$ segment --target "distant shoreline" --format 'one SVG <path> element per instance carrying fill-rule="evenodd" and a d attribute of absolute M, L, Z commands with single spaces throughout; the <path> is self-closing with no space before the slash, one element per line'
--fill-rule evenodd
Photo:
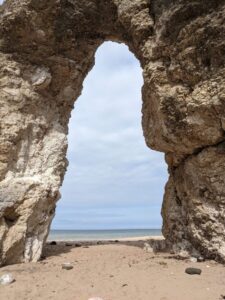
<path fill-rule="evenodd" d="M 146 240 L 155 237 L 162 237 L 161 229 L 113 229 L 109 230 L 108 228 L 104 230 L 51 230 L 47 241 L 71 241 L 69 242 L 76 241 L 111 241 L 115 240 L 128 241 Z"/>

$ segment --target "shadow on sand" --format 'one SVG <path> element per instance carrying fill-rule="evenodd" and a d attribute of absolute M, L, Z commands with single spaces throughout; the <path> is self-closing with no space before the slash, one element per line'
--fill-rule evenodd
<path fill-rule="evenodd" d="M 163 239 L 149 239 L 147 240 L 123 241 L 122 240 L 90 241 L 55 241 L 47 242 L 45 246 L 44 246 L 42 258 L 43 259 L 54 256 L 59 256 L 62 254 L 69 253 L 72 249 L 81 247 L 84 248 L 88 248 L 93 246 L 106 245 L 123 245 L 136 247 L 143 248 L 145 247 L 146 243 L 152 247 L 153 251 L 156 252 L 168 252 L 168 248 L 166 246 L 165 240 Z"/>

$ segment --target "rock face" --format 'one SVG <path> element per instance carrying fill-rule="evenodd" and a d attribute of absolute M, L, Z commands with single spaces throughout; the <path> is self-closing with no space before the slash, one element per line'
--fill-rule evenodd
<path fill-rule="evenodd" d="M 60 198 L 59 191 L 67 166 L 66 158 L 68 123 L 75 101 L 81 92 L 84 78 L 94 65 L 94 56 L 97 49 L 103 42 L 109 40 L 125 43 L 139 60 L 143 69 L 144 84 L 143 89 L 143 130 L 147 145 L 153 149 L 164 152 L 170 176 L 166 186 L 162 212 L 163 220 L 163 232 L 168 244 L 176 251 L 185 250 L 196 250 L 205 256 L 225 261 L 225 68 L 225 0 L 208 1 L 202 0 L 188 1 L 182 0 L 7 0 L 0 8 L 0 184 L 0 264 L 6 264 L 31 261 L 37 261 L 40 257 L 54 214 L 56 202 Z"/>

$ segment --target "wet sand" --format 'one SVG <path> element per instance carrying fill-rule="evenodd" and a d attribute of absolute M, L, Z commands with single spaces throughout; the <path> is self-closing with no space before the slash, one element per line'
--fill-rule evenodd
<path fill-rule="evenodd" d="M 41 262 L 8 266 L 0 268 L 0 275 L 11 272 L 17 281 L 8 286 L 0 286 L 0 299 L 15 300 L 45 300 L 49 299 L 62 300 L 87 300 L 92 297 L 100 297 L 104 300 L 195 300 L 216 300 L 222 299 L 221 295 L 225 295 L 225 267 L 213 261 L 207 261 L 200 263 L 194 263 L 187 260 L 179 260 L 174 256 L 168 253 L 162 253 L 158 254 L 148 253 L 143 250 L 144 239 L 140 241 L 127 239 L 131 241 L 120 241 L 108 242 L 104 241 L 67 244 L 61 242 L 56 245 L 46 245 L 44 253 L 45 257 Z M 200 267 L 202 271 L 202 275 L 189 275 L 184 272 L 187 267 Z M 61 264 L 69 261 L 73 266 L 73 270 L 62 270 Z"/>

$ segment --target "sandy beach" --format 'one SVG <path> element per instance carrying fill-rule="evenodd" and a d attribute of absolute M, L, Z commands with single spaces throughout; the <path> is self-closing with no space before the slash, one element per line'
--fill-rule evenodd
<path fill-rule="evenodd" d="M 188 300 L 218 300 L 225 296 L 225 267 L 213 261 L 207 261 L 200 263 L 194 263 L 189 260 L 179 260 L 169 253 L 162 253 L 158 254 L 148 253 L 143 250 L 143 246 L 144 240 L 136 241 L 122 241 L 90 243 L 76 243 L 72 245 L 61 242 L 56 245 L 46 245 L 44 252 L 45 256 L 43 260 L 37 263 L 33 263 L 7 266 L 0 269 L 0 275 L 7 273 L 12 273 L 16 281 L 10 285 L 6 286 L 0 286 L 0 299 L 15 300 L 45 300 L 49 299 L 62 300 L 87 300 L 93 297 L 99 297 L 105 300 Z M 202 275 L 189 275 L 184 272 L 187 267 L 200 267 L 202 271 Z M 62 270 L 62 264 L 69 261 L 74 268 L 70 270 Z"/>

